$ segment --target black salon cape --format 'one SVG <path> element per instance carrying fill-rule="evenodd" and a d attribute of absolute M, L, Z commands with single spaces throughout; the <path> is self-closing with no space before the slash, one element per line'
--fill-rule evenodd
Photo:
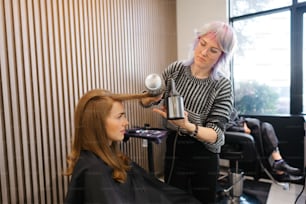
<path fill-rule="evenodd" d="M 183 191 L 160 181 L 149 174 L 143 169 L 135 163 L 132 163 L 132 168 L 128 173 L 127 181 L 122 184 L 115 181 L 112 177 L 112 169 L 98 157 L 94 154 L 88 151 L 82 151 L 79 159 L 76 165 L 70 182 L 65 200 L 65 204 L 82 204 L 87 203 L 96 204 L 100 203 L 107 204 L 166 204 L 174 203 L 179 204 L 196 204 L 201 203 Z"/>

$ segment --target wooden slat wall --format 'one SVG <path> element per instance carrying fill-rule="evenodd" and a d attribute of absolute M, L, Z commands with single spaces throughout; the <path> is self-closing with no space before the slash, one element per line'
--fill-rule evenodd
<path fill-rule="evenodd" d="M 61 175 L 66 166 L 66 156 L 69 151 L 73 126 L 73 120 L 74 108 L 80 96 L 88 90 L 95 88 L 104 88 L 119 93 L 138 93 L 144 89 L 144 78 L 151 73 L 160 73 L 168 64 L 176 59 L 176 0 L 27 0 L 0 0 L 0 106 L 0 203 L 62 203 L 67 190 L 68 178 Z M 126 105 L 130 126 L 141 126 L 145 123 L 149 123 L 153 127 L 161 127 L 161 119 L 149 110 L 141 108 L 136 102 L 128 102 Z M 142 140 L 132 139 L 127 143 L 122 145 L 122 149 L 141 165 L 147 169 L 146 148 L 142 147 Z M 154 146 L 156 170 L 160 171 L 162 167 L 163 144 Z"/>

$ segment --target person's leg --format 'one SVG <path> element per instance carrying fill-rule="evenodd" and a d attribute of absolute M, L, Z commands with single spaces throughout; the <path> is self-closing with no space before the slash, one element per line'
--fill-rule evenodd
<path fill-rule="evenodd" d="M 255 141 L 256 147 L 260 157 L 263 158 L 265 157 L 263 143 L 261 133 L 261 121 L 259 119 L 255 118 L 245 118 L 245 119 L 247 123 L 248 128 L 252 129 L 251 130 L 251 134 L 253 137 Z"/>
<path fill-rule="evenodd" d="M 193 138 L 186 136 L 178 136 L 176 142 L 174 138 L 167 139 L 167 153 L 165 166 L 166 182 L 173 186 L 177 187 L 186 191 L 190 193 L 197 199 L 202 203 L 215 203 L 216 195 L 217 175 L 218 177 L 219 169 L 218 154 L 213 153 L 209 151 L 205 148 L 204 144 L 198 141 Z M 174 151 L 175 153 L 175 158 L 174 163 L 172 162 Z"/>
<path fill-rule="evenodd" d="M 264 144 L 264 148 L 267 155 L 269 155 L 269 162 L 272 168 L 277 174 L 281 175 L 285 172 L 289 174 L 296 175 L 301 175 L 301 171 L 298 168 L 292 167 L 286 163 L 283 159 L 278 147 L 278 142 L 279 142 L 274 129 L 272 125 L 270 123 L 264 122 L 263 122 L 261 126 L 263 142 Z"/>
<path fill-rule="evenodd" d="M 197 199 L 203 203 L 207 203 L 212 204 L 216 202 L 216 196 L 217 180 L 219 172 L 219 158 L 218 154 L 213 153 L 207 150 L 206 148 L 202 147 L 200 151 L 193 157 L 191 165 L 193 172 L 191 180 L 191 189 L 192 193 Z"/>
<path fill-rule="evenodd" d="M 184 136 L 180 136 L 176 135 L 176 133 L 169 135 L 168 136 L 167 141 L 167 145 L 165 161 L 165 182 L 171 185 L 179 188 L 186 191 L 186 192 L 190 191 L 189 185 L 190 183 L 190 171 L 189 166 L 190 160 L 190 156 L 188 156 L 192 151 L 193 147 L 192 143 L 187 142 L 189 138 L 188 138 Z"/>
<path fill-rule="evenodd" d="M 270 123 L 266 122 L 263 122 L 261 125 L 261 132 L 263 143 L 264 151 L 267 156 L 269 156 L 272 154 L 274 155 L 272 155 L 275 161 L 276 160 L 282 159 L 279 153 L 278 148 L 278 144 L 279 142 L 273 127 Z"/>

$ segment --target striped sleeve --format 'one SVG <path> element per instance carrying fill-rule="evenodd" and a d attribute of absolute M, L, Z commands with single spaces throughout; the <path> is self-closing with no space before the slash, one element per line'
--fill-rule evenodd
<path fill-rule="evenodd" d="M 202 79 L 198 79 L 192 76 L 190 66 L 185 66 L 180 62 L 174 62 L 162 73 L 166 84 L 170 78 L 175 79 L 176 89 L 184 99 L 184 107 L 188 114 L 188 118 L 191 123 L 198 124 L 199 126 L 211 128 L 217 133 L 217 140 L 214 144 L 203 142 L 207 149 L 213 152 L 220 152 L 221 147 L 224 143 L 224 136 L 225 126 L 229 119 L 233 102 L 233 94 L 231 81 L 229 79 L 222 77 L 218 80 L 213 80 L 212 78 Z"/>

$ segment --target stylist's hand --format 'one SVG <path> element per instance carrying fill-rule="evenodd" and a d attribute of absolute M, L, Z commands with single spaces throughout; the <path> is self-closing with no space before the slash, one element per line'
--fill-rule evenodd
<path fill-rule="evenodd" d="M 168 120 L 170 123 L 181 128 L 188 130 L 189 128 L 192 124 L 189 122 L 188 117 L 188 112 L 184 111 L 184 119 Z M 159 114 L 163 117 L 167 119 L 167 112 L 165 107 L 163 106 L 160 108 L 152 108 L 153 112 L 155 112 Z"/>
<path fill-rule="evenodd" d="M 141 99 L 141 103 L 145 105 L 151 104 L 157 102 L 161 100 L 163 96 L 163 93 L 157 96 L 148 96 L 144 98 Z"/>

